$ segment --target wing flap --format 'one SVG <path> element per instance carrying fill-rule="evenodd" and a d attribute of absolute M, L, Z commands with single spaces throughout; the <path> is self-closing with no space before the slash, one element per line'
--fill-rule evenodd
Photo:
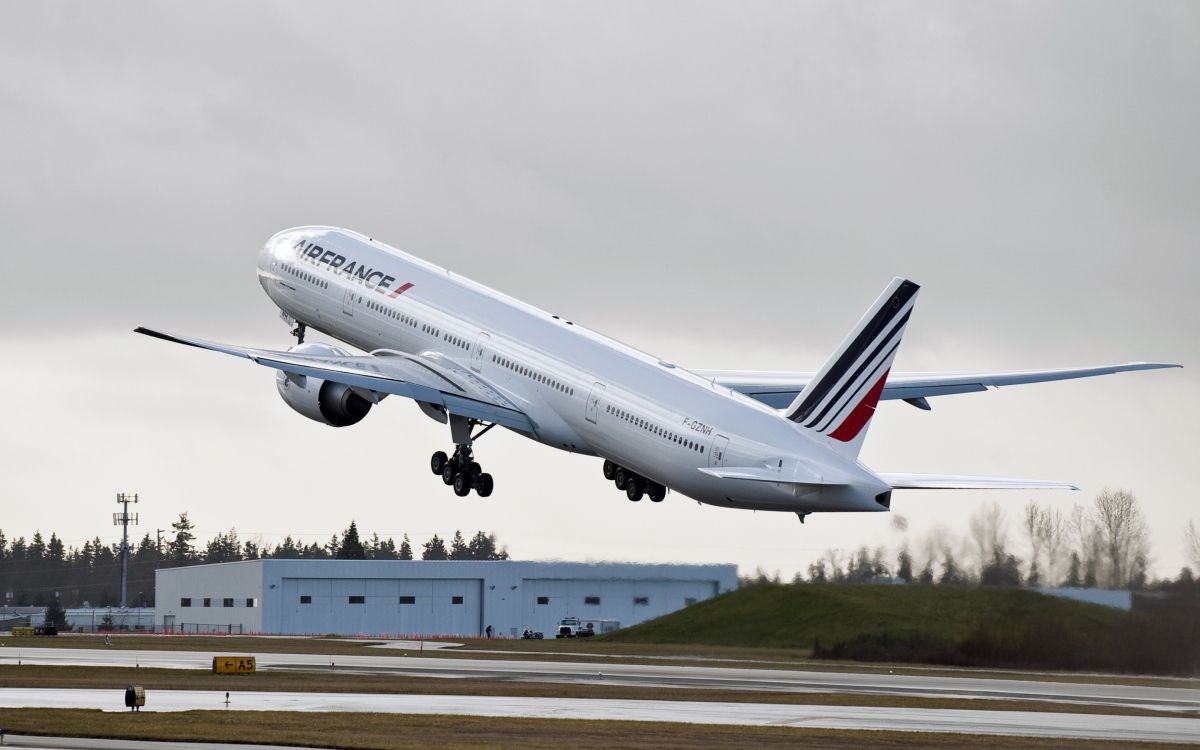
<path fill-rule="evenodd" d="M 446 407 L 450 413 L 487 422 L 492 422 L 524 432 L 535 432 L 535 426 L 524 412 L 476 374 L 443 357 L 421 357 L 385 350 L 366 355 L 337 357 L 300 353 L 292 353 L 222 344 L 195 338 L 169 334 L 140 327 L 135 332 L 176 343 L 248 359 L 258 364 L 296 376 L 312 377 L 343 383 L 354 388 L 399 396 Z"/>

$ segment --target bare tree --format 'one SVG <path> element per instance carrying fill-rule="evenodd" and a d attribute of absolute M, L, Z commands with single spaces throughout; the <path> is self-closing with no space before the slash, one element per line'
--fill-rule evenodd
<path fill-rule="evenodd" d="M 1089 578 L 1087 572 L 1094 574 L 1103 555 L 1100 533 L 1093 513 L 1079 504 L 1075 504 L 1072 508 L 1068 522 L 1069 533 L 1079 559 L 1084 576 L 1083 585 L 1094 586 L 1095 582 L 1088 582 Z"/>
<path fill-rule="evenodd" d="M 971 539 L 975 544 L 980 570 L 987 566 L 998 554 L 1003 554 L 1007 545 L 1007 515 L 997 501 L 981 505 L 969 518 L 968 527 Z"/>
<path fill-rule="evenodd" d="M 1185 544 L 1185 556 L 1192 565 L 1194 569 L 1200 570 L 1200 531 L 1192 520 L 1189 520 L 1184 532 Z"/>
<path fill-rule="evenodd" d="M 1024 508 L 1022 529 L 1025 533 L 1027 542 L 1030 548 L 1030 558 L 1029 575 L 1031 586 L 1035 581 L 1040 572 L 1048 577 L 1048 571 L 1043 571 L 1039 565 L 1044 541 L 1040 533 L 1041 529 L 1041 521 L 1046 512 L 1036 501 L 1029 501 Z"/>
<path fill-rule="evenodd" d="M 1103 579 L 1107 585 L 1113 588 L 1128 585 L 1130 578 L 1130 573 L 1138 556 L 1147 554 L 1147 528 L 1136 499 L 1130 491 L 1118 489 L 1112 490 L 1106 488 L 1096 497 L 1092 516 L 1097 534 L 1104 553 L 1105 563 Z"/>
<path fill-rule="evenodd" d="M 1068 525 L 1067 517 L 1060 509 L 1054 508 L 1041 509 L 1038 521 L 1038 535 L 1045 558 L 1044 580 L 1050 585 L 1056 585 L 1061 581 L 1063 552 L 1067 541 Z"/>

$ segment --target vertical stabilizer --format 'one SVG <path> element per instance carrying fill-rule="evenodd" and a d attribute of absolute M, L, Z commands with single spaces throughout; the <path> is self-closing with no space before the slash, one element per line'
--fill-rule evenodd
<path fill-rule="evenodd" d="M 785 417 L 824 439 L 839 452 L 856 458 L 878 402 L 917 296 L 919 285 L 897 277 L 889 285 L 838 348 L 789 407 L 782 411 Z"/>

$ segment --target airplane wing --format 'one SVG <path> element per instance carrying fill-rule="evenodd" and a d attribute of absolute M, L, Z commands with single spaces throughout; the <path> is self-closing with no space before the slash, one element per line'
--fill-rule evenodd
<path fill-rule="evenodd" d="M 443 407 L 451 414 L 501 425 L 525 432 L 535 432 L 535 426 L 525 413 L 477 374 L 446 358 L 417 356 L 382 350 L 370 355 L 352 355 L 337 357 L 277 351 L 221 344 L 194 338 L 174 335 L 139 327 L 134 332 L 177 343 L 248 359 L 258 364 L 297 376 L 313 377 L 345 384 L 353 388 L 375 393 L 396 395 Z"/>
<path fill-rule="evenodd" d="M 901 399 L 919 408 L 930 409 L 927 398 L 931 397 L 981 391 L 994 387 L 1092 377 L 1123 372 L 1182 367 L 1178 364 L 1143 362 L 1134 362 L 1123 364 L 1076 368 L 968 373 L 890 373 L 880 398 L 886 400 Z M 813 373 L 791 372 L 709 370 L 693 370 L 692 372 L 776 408 L 784 408 L 790 405 L 813 377 Z"/>
<path fill-rule="evenodd" d="M 1047 489 L 1080 490 L 1077 486 L 1062 482 L 1045 480 L 1014 479 L 991 477 L 930 474 L 895 473 L 876 473 L 881 479 L 891 485 L 893 489 L 1024 489 L 1028 490 Z"/>

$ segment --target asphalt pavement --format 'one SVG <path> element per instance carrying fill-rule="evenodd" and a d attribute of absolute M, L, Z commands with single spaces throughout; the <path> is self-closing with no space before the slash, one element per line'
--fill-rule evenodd
<path fill-rule="evenodd" d="M 910 731 L 1060 738 L 1065 739 L 1200 743 L 1200 719 L 1171 716 L 1121 716 L 1044 712 L 928 709 L 677 701 L 512 697 L 508 696 L 416 695 L 232 691 L 227 701 L 224 691 L 148 691 L 145 711 L 227 710 L 238 711 L 349 712 L 636 721 L 832 729 Z M 0 707 L 78 708 L 123 711 L 123 690 L 0 688 Z"/>
<path fill-rule="evenodd" d="M 391 655 L 331 656 L 300 654 L 256 653 L 259 670 L 287 670 L 353 672 L 524 681 L 607 684 L 657 687 L 892 695 L 935 698 L 1038 700 L 1179 711 L 1200 712 L 1200 690 L 1186 687 L 1154 687 L 1105 683 L 1063 682 L 998 678 L 789 670 L 657 664 L 582 663 L 531 659 L 478 659 Z M 180 669 L 210 669 L 213 652 L 39 648 L 20 650 L 11 647 L 0 650 L 0 663 L 99 666 L 135 666 Z"/>

